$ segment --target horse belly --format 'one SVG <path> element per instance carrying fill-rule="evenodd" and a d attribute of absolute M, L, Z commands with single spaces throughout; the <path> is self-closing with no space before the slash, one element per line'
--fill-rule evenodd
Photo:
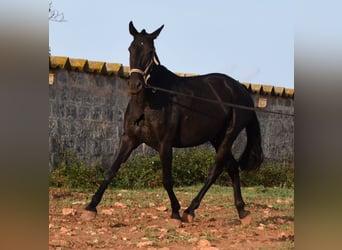
<path fill-rule="evenodd" d="M 196 146 L 204 143 L 214 138 L 218 133 L 222 125 L 223 121 L 215 121 L 215 119 L 195 119 L 199 117 L 185 116 L 179 126 L 178 135 L 176 139 L 175 147 L 187 147 Z"/>

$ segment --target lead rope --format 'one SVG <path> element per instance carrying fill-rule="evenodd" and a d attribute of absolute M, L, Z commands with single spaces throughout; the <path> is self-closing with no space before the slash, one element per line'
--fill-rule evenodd
<path fill-rule="evenodd" d="M 157 90 L 164 92 L 180 96 L 188 97 L 208 102 L 230 107 L 235 108 L 253 111 L 260 112 L 269 113 L 288 116 L 294 116 L 294 114 L 280 112 L 280 111 L 265 110 L 260 108 L 247 106 L 236 104 L 220 101 L 210 99 L 196 96 L 182 93 L 175 91 L 163 88 L 150 85 L 147 81 L 149 80 L 151 74 L 147 74 L 154 61 L 156 65 L 160 64 L 158 60 L 154 54 L 153 58 L 148 65 L 144 71 L 137 68 L 134 68 L 130 70 L 130 74 L 133 73 L 137 73 L 142 75 L 144 79 L 144 83 L 146 88 L 151 89 L 154 94 Z"/>
<path fill-rule="evenodd" d="M 175 91 L 158 87 L 156 87 L 146 83 L 146 88 L 153 89 L 151 90 L 155 92 L 157 90 L 168 93 L 180 96 L 188 97 L 208 102 L 226 106 L 230 107 L 235 108 L 253 111 L 260 112 L 271 113 L 281 115 L 290 116 L 294 116 L 294 114 L 280 112 L 280 111 L 265 110 L 260 108 L 247 106 L 236 104 L 220 101 L 210 99 L 196 96 L 182 93 Z"/>

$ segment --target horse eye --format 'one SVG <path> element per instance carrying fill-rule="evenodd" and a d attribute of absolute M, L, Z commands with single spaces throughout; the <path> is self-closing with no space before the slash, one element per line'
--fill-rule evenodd
<path fill-rule="evenodd" d="M 140 42 L 140 45 L 143 46 L 144 44 L 144 42 Z"/>

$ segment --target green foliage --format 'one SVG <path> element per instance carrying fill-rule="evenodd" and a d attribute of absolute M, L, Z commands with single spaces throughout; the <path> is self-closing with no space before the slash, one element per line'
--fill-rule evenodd
<path fill-rule="evenodd" d="M 113 187 L 128 188 L 138 189 L 145 187 L 158 187 L 162 185 L 162 171 L 159 156 L 146 157 L 138 155 L 127 161 L 127 163 L 123 164 L 117 174 L 112 184 Z"/>
<path fill-rule="evenodd" d="M 110 187 L 135 189 L 151 187 L 162 187 L 162 170 L 159 156 L 152 156 L 146 157 L 138 155 L 128 160 L 119 170 Z M 174 151 L 173 158 L 173 177 L 175 186 L 189 186 L 199 184 L 203 184 L 214 161 L 215 152 L 212 150 L 199 149 L 183 150 L 178 149 Z M 103 170 L 99 164 L 89 167 L 85 162 L 78 159 L 71 153 L 65 153 L 60 165 L 50 173 L 50 186 L 77 188 L 97 188 L 103 179 Z M 240 170 L 241 182 L 241 186 L 287 187 L 288 188 L 294 188 L 294 164 L 264 163 L 258 171 L 246 172 Z M 232 183 L 226 170 L 215 183 L 219 185 L 230 186 Z"/>
<path fill-rule="evenodd" d="M 92 188 L 96 187 L 100 184 L 103 179 L 103 171 L 100 165 L 96 164 L 92 167 L 87 166 L 86 162 L 78 159 L 73 153 L 67 152 L 62 155 L 62 160 L 57 168 L 50 172 L 49 181 L 50 186 L 56 187 L 79 188 Z"/>
<path fill-rule="evenodd" d="M 243 186 L 251 186 L 262 185 L 265 187 L 281 187 L 294 188 L 294 163 L 284 163 L 270 162 L 268 163 L 262 164 L 259 170 L 255 172 L 256 171 L 246 172 L 241 172 L 240 177 L 241 175 L 241 182 Z"/>
<path fill-rule="evenodd" d="M 115 187 L 126 188 L 131 188 L 154 187 L 162 186 L 162 170 L 159 156 L 146 157 L 138 155 L 127 162 L 119 171 L 113 184 Z M 172 173 L 175 186 L 188 186 L 204 182 L 206 178 L 210 166 L 213 162 L 214 152 L 206 150 L 175 150 L 173 160 L 173 166 Z"/>

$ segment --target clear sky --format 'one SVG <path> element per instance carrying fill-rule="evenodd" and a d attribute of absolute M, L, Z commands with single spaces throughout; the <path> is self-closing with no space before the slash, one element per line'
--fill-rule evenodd
<path fill-rule="evenodd" d="M 294 88 L 294 26 L 293 1 L 251 0 L 217 1 L 187 0 L 159 1 L 155 0 L 145 1 L 123 1 L 103 0 L 99 1 L 69 0 L 53 0 L 53 7 L 64 14 L 66 22 L 49 22 L 49 44 L 51 51 L 51 55 L 85 59 L 99 61 L 121 63 L 128 66 L 128 47 L 132 40 L 128 30 L 128 23 L 132 20 L 138 31 L 144 28 L 148 32 L 152 32 L 164 23 L 164 28 L 155 42 L 156 50 L 162 64 L 172 71 L 177 72 L 202 74 L 214 72 L 224 73 L 242 82 L 248 82 Z"/>

